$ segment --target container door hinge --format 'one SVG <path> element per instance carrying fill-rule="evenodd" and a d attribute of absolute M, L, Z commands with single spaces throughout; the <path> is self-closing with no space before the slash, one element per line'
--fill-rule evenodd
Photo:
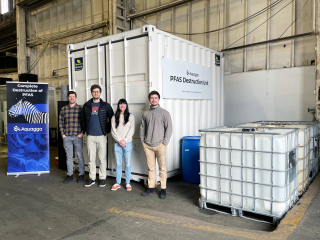
<path fill-rule="evenodd" d="M 149 36 L 149 41 L 152 41 L 152 36 Z"/>

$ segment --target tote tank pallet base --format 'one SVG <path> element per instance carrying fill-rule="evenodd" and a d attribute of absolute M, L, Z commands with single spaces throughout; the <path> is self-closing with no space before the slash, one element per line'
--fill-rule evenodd
<path fill-rule="evenodd" d="M 199 206 L 201 209 L 205 209 L 210 210 L 221 213 L 239 217 L 251 220 L 270 224 L 274 225 L 278 225 L 280 221 L 282 218 L 277 217 L 263 214 L 264 213 L 258 213 L 253 211 L 241 209 L 229 206 L 224 205 L 220 205 L 216 203 L 210 202 L 212 201 L 207 201 L 203 198 L 199 198 Z"/>

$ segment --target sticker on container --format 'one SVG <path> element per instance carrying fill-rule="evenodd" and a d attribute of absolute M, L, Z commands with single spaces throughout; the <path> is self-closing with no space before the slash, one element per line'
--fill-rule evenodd
<path fill-rule="evenodd" d="M 220 67 L 220 55 L 215 54 L 215 65 Z"/>
<path fill-rule="evenodd" d="M 75 71 L 81 71 L 83 68 L 83 57 L 79 57 L 81 58 L 75 58 Z"/>

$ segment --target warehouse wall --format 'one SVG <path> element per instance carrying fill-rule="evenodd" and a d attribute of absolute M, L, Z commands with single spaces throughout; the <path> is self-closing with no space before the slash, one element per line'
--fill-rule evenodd
<path fill-rule="evenodd" d="M 225 52 L 225 125 L 234 124 L 248 121 L 261 120 L 311 120 L 312 116 L 307 112 L 307 108 L 315 108 L 315 70 L 314 66 L 316 37 L 306 37 L 272 44 Z M 312 32 L 314 24 L 314 0 L 283 0 L 271 9 L 250 20 L 228 29 L 208 34 L 192 35 L 177 35 L 215 50 L 220 50 L 285 37 Z M 141 27 L 147 23 L 152 24 L 165 31 L 179 33 L 195 33 L 218 29 L 228 26 L 244 19 L 256 13 L 269 5 L 278 2 L 274 0 L 196 0 L 173 8 L 138 19 L 134 19 L 134 27 Z M 136 0 L 136 7 L 138 12 L 171 2 L 170 0 Z"/>
<path fill-rule="evenodd" d="M 18 81 L 18 73 L 16 72 L 12 72 L 14 73 L 4 73 L 0 74 L 0 78 L 11 78 L 13 82 L 14 81 Z"/>
<path fill-rule="evenodd" d="M 80 28 L 86 25 L 101 22 L 109 19 L 109 0 L 68 0 L 41 11 L 30 14 L 27 14 L 27 42 L 31 39 L 39 39 L 50 36 L 54 36 L 60 33 Z M 68 84 L 67 54 L 66 47 L 67 44 L 80 42 L 90 38 L 96 38 L 104 36 L 108 33 L 108 29 L 104 28 L 91 31 L 77 35 L 49 42 L 45 41 L 40 45 L 32 48 L 28 48 L 27 56 L 29 56 L 28 63 L 28 70 L 34 66 L 30 73 L 38 74 L 39 80 L 41 82 L 48 82 L 50 86 L 59 87 L 64 84 Z M 53 70 L 56 70 L 56 76 L 52 76 Z M 39 56 L 43 53 L 42 57 Z"/>
<path fill-rule="evenodd" d="M 310 32 L 313 30 L 313 0 L 295 0 L 282 10 L 280 10 L 292 0 L 284 0 L 270 10 L 251 20 L 231 28 L 217 32 L 191 36 L 178 34 L 176 35 L 216 50 L 220 50 L 243 45 L 278 38 L 288 28 L 282 37 Z M 243 19 L 257 12 L 268 5 L 273 3 L 277 0 L 196 0 L 179 6 L 135 20 L 132 24 L 134 28 L 141 27 L 147 23 L 152 24 L 165 31 L 181 33 L 202 32 L 227 26 Z M 315 37 L 306 38 L 240 50 L 225 53 L 225 71 L 232 73 L 304 66 L 310 66 L 315 57 Z M 109 19 L 109 15 L 118 13 L 110 12 L 109 5 L 112 1 L 106 0 L 68 0 L 43 10 L 27 15 L 27 39 L 39 38 L 78 28 L 85 25 Z M 40 81 L 47 82 L 56 87 L 67 83 L 66 44 L 82 41 L 92 37 L 96 38 L 107 34 L 106 30 L 96 30 L 79 35 L 62 39 L 55 44 L 50 44 L 46 49 L 43 56 L 31 72 L 39 75 Z M 138 12 L 171 2 L 170 0 L 129 0 L 130 4 L 134 4 L 136 11 Z M 29 49 L 27 54 L 30 58 L 28 59 L 29 67 L 35 62 L 46 46 L 46 42 L 42 45 Z M 246 37 L 242 37 L 275 14 L 272 18 Z M 62 69 L 57 72 L 59 76 L 51 76 L 54 69 Z M 297 16 L 298 18 L 294 24 L 290 25 Z M 240 37 L 242 39 L 235 43 Z"/>
<path fill-rule="evenodd" d="M 229 47 L 234 47 L 278 38 L 305 33 L 313 31 L 313 0 L 284 0 L 270 10 L 251 20 L 231 28 L 214 33 L 188 36 L 186 35 L 177 35 L 215 50 L 221 50 Z M 273 3 L 277 0 L 197 0 L 135 20 L 134 21 L 134 27 L 141 27 L 147 23 L 155 25 L 158 28 L 169 32 L 184 33 L 191 33 L 202 32 L 221 28 L 242 20 L 247 17 L 259 11 L 268 5 Z M 225 71 L 232 73 L 293 67 L 306 66 L 311 66 L 311 61 L 315 60 L 315 37 L 308 37 L 303 39 L 291 40 L 289 41 L 229 52 L 225 54 L 226 62 Z M 135 5 L 138 12 L 171 2 L 170 0 L 137 0 Z M 246 37 L 241 38 L 268 19 L 271 15 L 274 15 L 271 19 L 262 25 Z M 290 25 L 297 16 L 298 18 L 294 24 Z M 288 29 L 282 36 L 282 34 L 288 27 Z M 284 6 L 293 1 L 286 7 Z"/>

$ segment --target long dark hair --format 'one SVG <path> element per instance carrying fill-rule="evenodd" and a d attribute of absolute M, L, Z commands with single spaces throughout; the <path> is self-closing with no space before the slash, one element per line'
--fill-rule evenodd
<path fill-rule="evenodd" d="M 120 104 L 126 104 L 126 108 L 124 112 L 124 126 L 129 120 L 129 118 L 130 114 L 127 101 L 125 99 L 121 99 L 118 101 L 117 108 L 115 115 L 115 117 L 116 129 L 119 125 L 119 122 L 121 111 L 119 107 Z"/>

